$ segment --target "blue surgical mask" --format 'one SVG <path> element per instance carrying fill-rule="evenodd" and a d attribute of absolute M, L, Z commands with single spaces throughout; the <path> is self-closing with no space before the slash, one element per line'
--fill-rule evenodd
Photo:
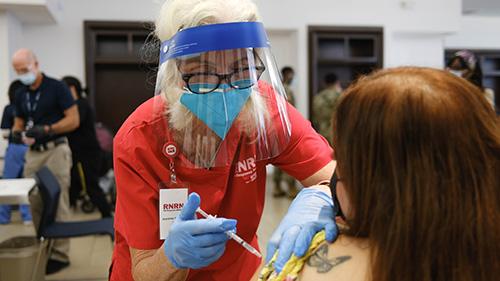
<path fill-rule="evenodd" d="M 251 92 L 251 88 L 243 89 L 233 89 L 227 84 L 221 84 L 215 91 L 205 94 L 196 94 L 189 92 L 185 92 L 181 97 L 180 102 L 185 106 L 219 136 L 224 140 L 233 123 L 245 104 L 249 97 Z M 190 88 L 197 87 L 202 87 L 208 84 L 202 84 L 196 85 L 190 84 Z M 229 91 L 225 92 L 219 91 L 229 89 Z"/>
<path fill-rule="evenodd" d="M 19 79 L 24 85 L 28 86 L 32 84 L 36 81 L 37 76 L 33 73 L 30 71 L 31 72 L 27 72 L 27 73 L 20 76 L 19 75 Z"/>

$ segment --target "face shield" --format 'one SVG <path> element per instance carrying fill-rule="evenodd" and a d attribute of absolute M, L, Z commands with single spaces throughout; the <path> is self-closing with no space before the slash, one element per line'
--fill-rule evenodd
<path fill-rule="evenodd" d="M 234 157 L 242 146 L 247 150 L 253 150 L 255 161 L 263 160 L 278 156 L 287 147 L 291 133 L 291 126 L 287 112 L 286 96 L 272 52 L 262 23 L 254 22 L 240 22 L 200 26 L 182 30 L 162 43 L 159 69 L 155 93 L 154 118 L 163 122 L 155 122 L 155 137 L 164 154 L 178 165 L 193 168 L 210 168 L 236 164 Z"/>

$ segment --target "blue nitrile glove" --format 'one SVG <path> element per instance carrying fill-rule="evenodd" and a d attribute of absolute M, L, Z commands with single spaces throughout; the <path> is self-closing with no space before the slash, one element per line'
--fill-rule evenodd
<path fill-rule="evenodd" d="M 279 247 L 279 250 L 277 258 L 274 264 L 274 268 L 279 274 L 293 252 L 298 257 L 302 257 L 307 251 L 314 235 L 321 230 L 325 228 L 325 236 L 328 241 L 333 242 L 337 236 L 337 228 L 334 217 L 333 204 L 332 197 L 322 191 L 312 188 L 304 188 L 298 194 L 290 206 L 287 213 L 270 239 L 267 247 L 266 260 L 266 265 Z"/>
<path fill-rule="evenodd" d="M 230 237 L 224 231 L 234 231 L 237 222 L 236 220 L 220 218 L 208 219 L 196 219 L 195 213 L 200 204 L 200 199 L 199 195 L 191 192 L 186 203 L 172 225 L 166 238 L 164 244 L 164 251 L 169 261 L 176 267 L 182 269 L 190 268 L 197 269 L 205 267 L 217 260 L 221 257 L 225 249 L 225 244 Z"/>

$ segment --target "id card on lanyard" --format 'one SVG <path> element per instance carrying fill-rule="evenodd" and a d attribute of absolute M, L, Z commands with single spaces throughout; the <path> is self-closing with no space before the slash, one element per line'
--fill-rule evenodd
<path fill-rule="evenodd" d="M 182 209 L 182 208 L 187 201 L 188 195 L 188 188 L 172 188 L 161 188 L 159 191 L 159 219 L 160 238 L 161 240 L 165 239 L 169 232 L 169 230 L 175 219 Z"/>
<path fill-rule="evenodd" d="M 34 121 L 34 117 L 40 97 L 41 93 L 39 90 L 35 95 L 34 100 L 32 105 L 29 92 L 26 92 L 25 96 L 26 100 L 26 105 L 28 113 L 28 117 L 25 125 L 25 129 L 26 131 L 30 129 L 35 125 Z"/>
<path fill-rule="evenodd" d="M 173 160 L 177 154 L 177 146 L 173 143 L 167 143 L 164 148 L 167 156 L 170 160 L 169 168 L 171 173 L 169 182 L 163 182 L 159 183 L 159 236 L 162 241 L 167 237 L 169 230 L 175 219 L 182 209 L 188 198 L 189 183 L 178 181 L 174 167 Z"/>

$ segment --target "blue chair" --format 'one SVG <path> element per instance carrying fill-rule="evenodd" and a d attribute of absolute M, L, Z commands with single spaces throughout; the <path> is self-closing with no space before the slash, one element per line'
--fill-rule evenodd
<path fill-rule="evenodd" d="M 51 171 L 46 167 L 44 167 L 35 173 L 35 177 L 43 202 L 43 210 L 38 230 L 37 236 L 40 240 L 49 239 L 48 253 L 47 257 L 49 257 L 53 246 L 52 239 L 77 237 L 98 234 L 109 235 L 113 243 L 114 240 L 114 218 L 104 218 L 95 220 L 68 222 L 56 222 L 55 219 L 58 206 L 61 189 L 57 180 Z"/>

